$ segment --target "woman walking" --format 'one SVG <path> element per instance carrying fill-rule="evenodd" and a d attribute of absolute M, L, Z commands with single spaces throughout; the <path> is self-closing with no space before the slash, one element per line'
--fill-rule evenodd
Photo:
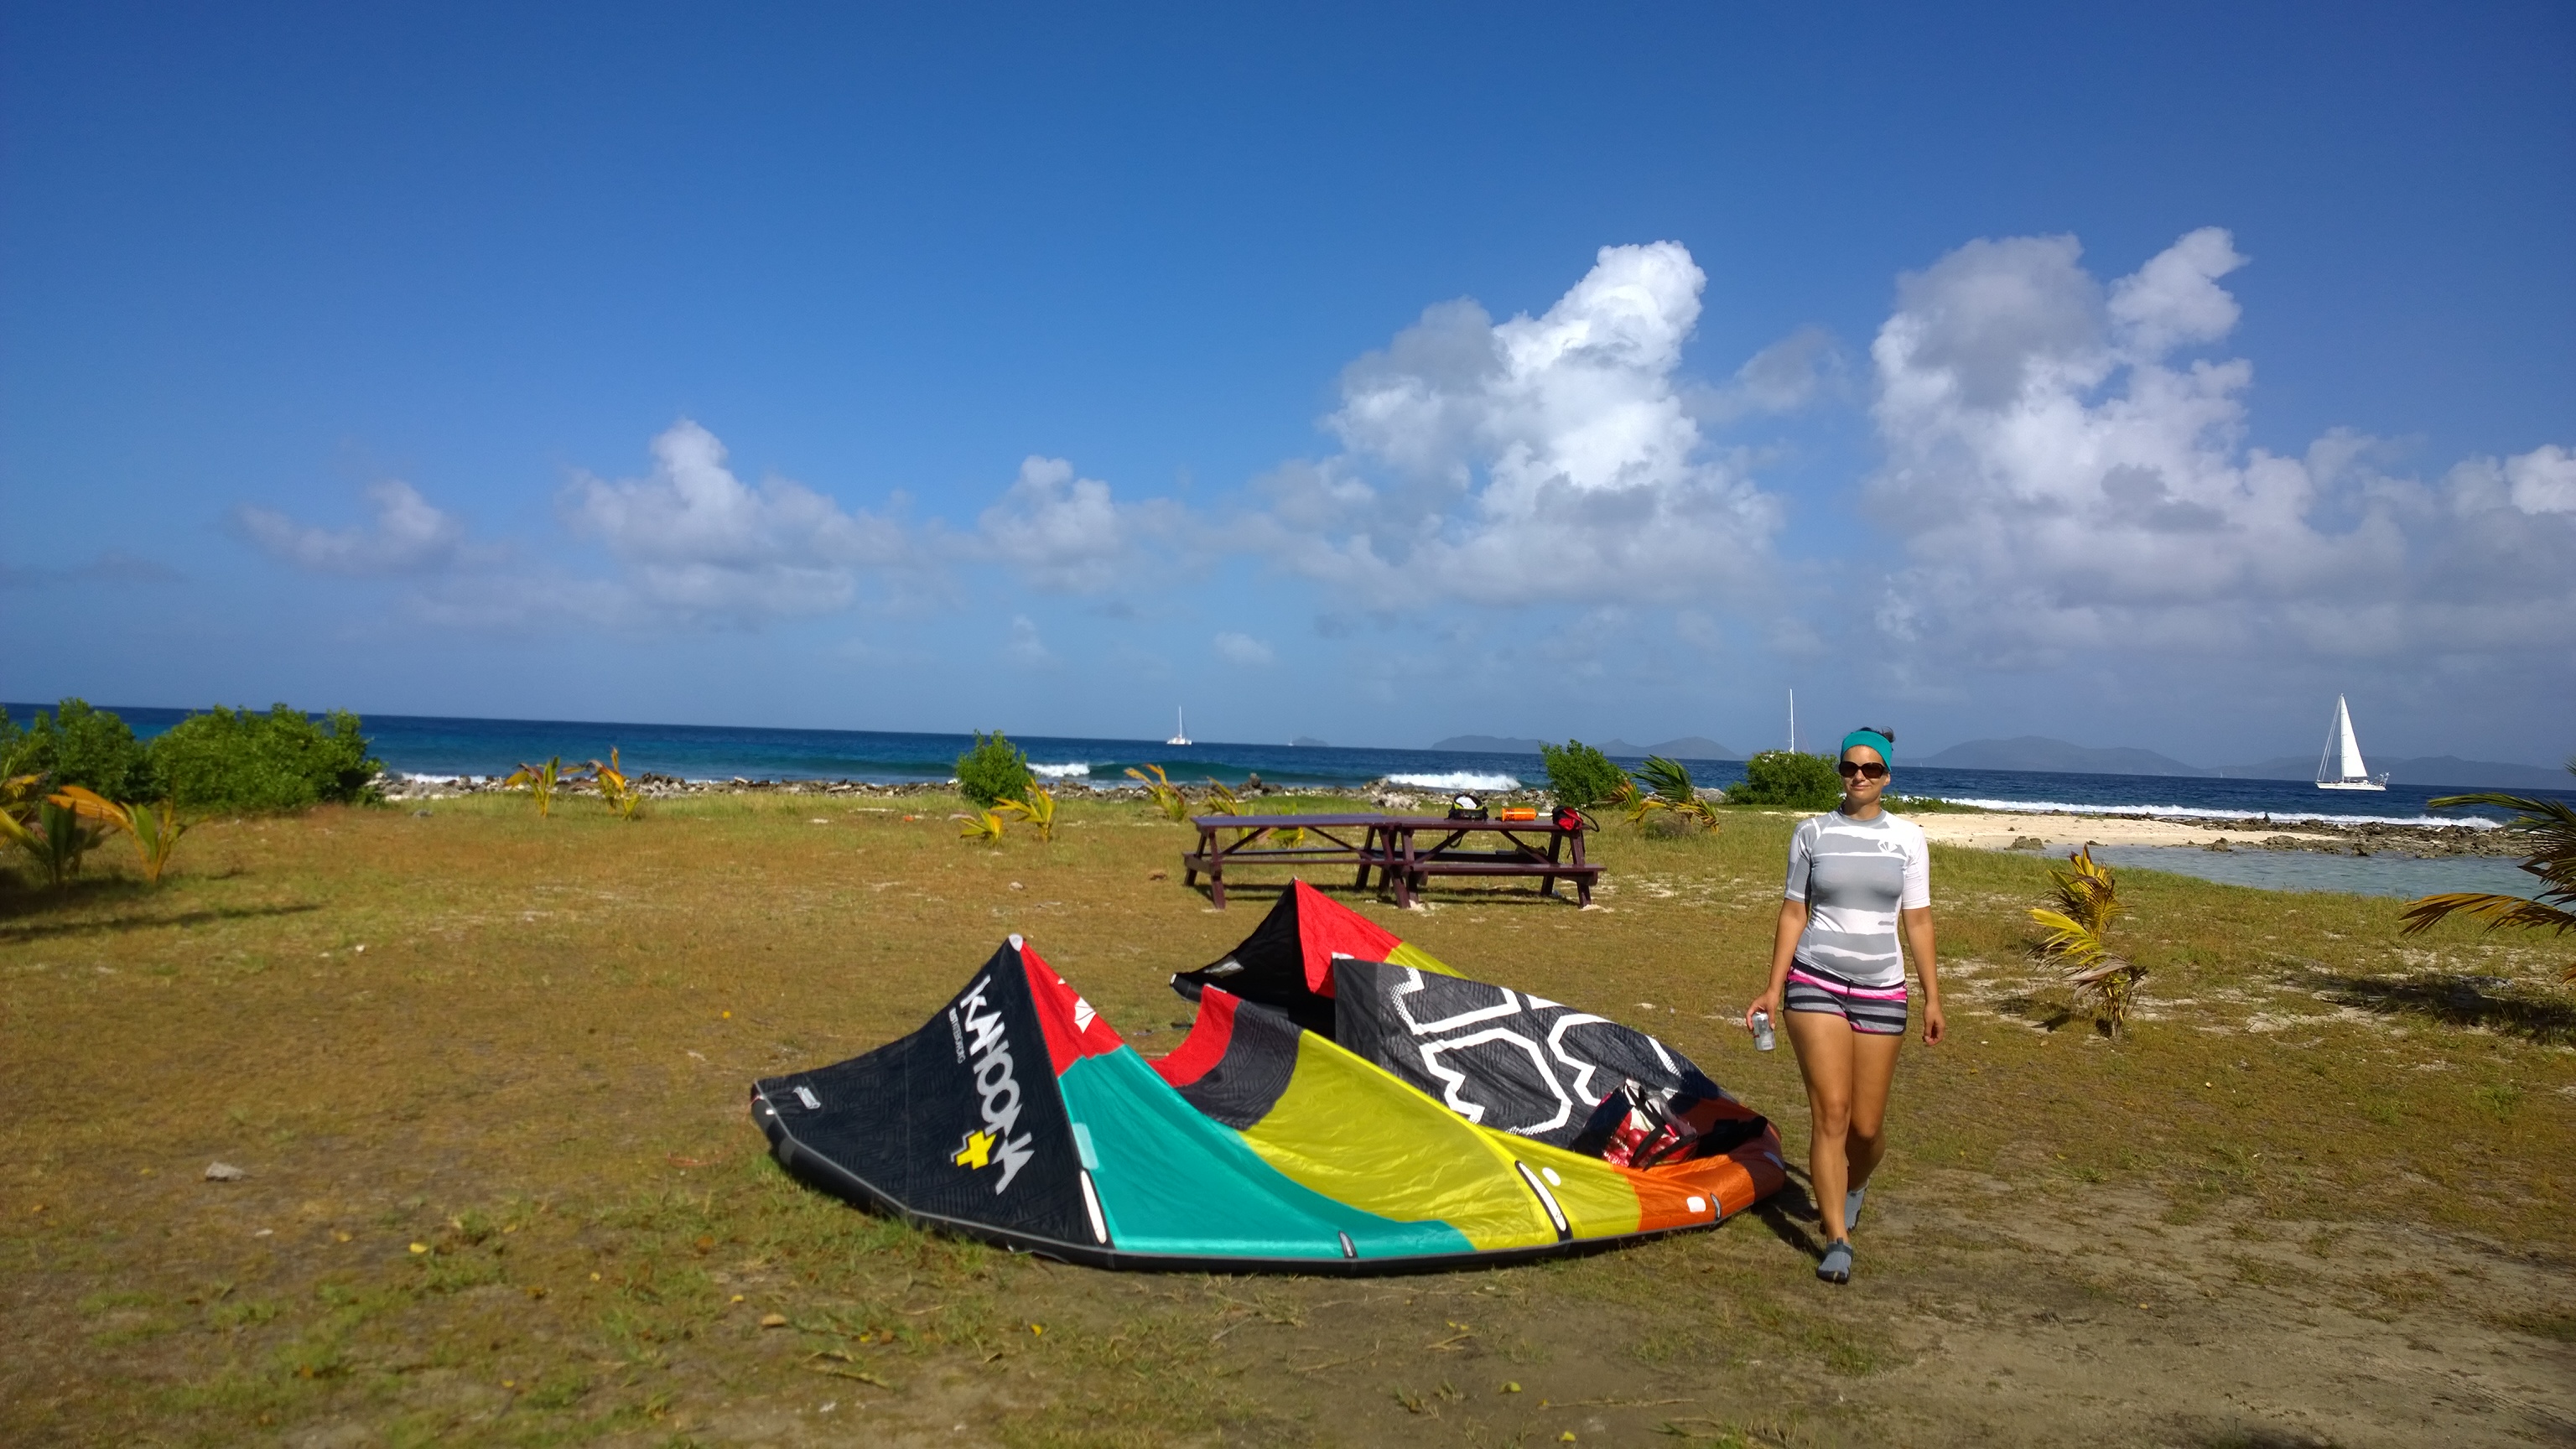
<path fill-rule="evenodd" d="M 1850 1233 L 1857 1226 L 1868 1179 L 1885 1154 L 1884 1115 L 1908 1016 L 1904 955 L 1911 954 L 1921 981 L 1924 1043 L 1935 1046 L 1945 1034 L 1936 969 L 1926 841 L 1920 827 L 1885 812 L 1880 805 L 1892 758 L 1892 729 L 1860 729 L 1844 737 L 1838 765 L 1845 794 L 1835 811 L 1800 822 L 1790 846 L 1785 897 L 1778 917 L 1768 989 L 1747 1008 L 1746 1025 L 1758 1011 L 1781 1020 L 1797 1055 L 1809 1096 L 1811 1116 L 1810 1179 L 1828 1244 L 1816 1274 L 1828 1282 L 1848 1283 L 1854 1265 Z"/>

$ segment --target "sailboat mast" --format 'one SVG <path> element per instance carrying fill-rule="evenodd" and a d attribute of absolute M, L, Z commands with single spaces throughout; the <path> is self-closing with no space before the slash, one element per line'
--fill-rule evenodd
<path fill-rule="evenodd" d="M 1797 743 L 1794 687 L 1788 691 L 1788 748 L 1790 753 L 1796 753 Z"/>

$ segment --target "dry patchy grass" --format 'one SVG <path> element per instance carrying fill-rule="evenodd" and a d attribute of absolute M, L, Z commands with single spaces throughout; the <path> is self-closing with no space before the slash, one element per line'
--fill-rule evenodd
<path fill-rule="evenodd" d="M 2130 1040 L 2110 1044 L 2073 1017 L 2026 956 L 2043 864 L 2012 855 L 1935 850 L 1954 1043 L 1908 1050 L 1859 1283 L 1826 1293 L 1806 1273 L 1811 1221 L 1795 1188 L 1757 1218 L 1629 1251 L 1495 1272 L 1357 1282 L 1097 1274 L 918 1233 L 800 1189 L 772 1169 L 742 1108 L 751 1078 L 860 1052 L 918 1025 L 1009 930 L 1023 931 L 1150 1055 L 1176 1042 L 1187 1011 L 1164 979 L 1239 940 L 1269 900 L 1250 887 L 1226 913 L 1164 879 L 1188 834 L 1133 805 L 1069 801 L 1057 842 L 960 843 L 939 800 L 874 810 L 838 798 L 676 801 L 639 824 L 497 798 L 218 824 L 192 835 L 163 890 L 114 877 L 0 895 L 0 1257 L 15 1350 L 0 1360 L 0 1433 L 13 1442 L 889 1442 L 1509 1442 L 1663 1434 L 1698 1443 L 2049 1441 L 2076 1422 L 2115 1442 L 2221 1442 L 2452 1403 L 2499 1432 L 2566 1433 L 2567 1393 L 2499 1376 L 2405 1389 L 2460 1362 L 2408 1357 L 2441 1334 L 2542 1374 L 2571 1362 L 2563 1292 L 2576 1065 L 2559 946 L 2448 929 L 2399 945 L 2393 901 L 2269 894 L 2129 872 L 2126 953 L 2150 970 Z M 1478 886 L 1434 892 L 1424 911 L 1361 908 L 1471 972 L 1619 1015 L 1684 1047 L 1804 1145 L 1791 1056 L 1755 1054 L 1729 1020 L 1760 981 L 1789 819 L 1744 812 L 1710 836 L 1607 835 L 1598 911 Z M 2208 1412 L 2189 1346 L 2242 1340 L 2292 1364 L 2309 1334 L 2324 1364 L 2377 1333 L 2397 1408 L 2285 1371 L 2230 1401 L 2280 1410 Z M 216 1157 L 250 1170 L 243 1183 L 202 1181 Z M 2125 1367 L 2070 1372 L 2084 1352 Z"/>

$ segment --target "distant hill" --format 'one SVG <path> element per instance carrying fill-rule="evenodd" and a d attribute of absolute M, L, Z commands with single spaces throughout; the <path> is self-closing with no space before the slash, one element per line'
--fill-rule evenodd
<path fill-rule="evenodd" d="M 2122 747 L 2106 748 L 2087 747 L 2048 737 L 2026 736 L 2009 739 L 1988 739 L 1965 742 L 1918 761 L 1905 761 L 1900 750 L 1899 762 L 1946 768 L 2069 773 L 2126 774 L 2152 776 L 2199 776 L 2212 773 L 2148 750 Z"/>
<path fill-rule="evenodd" d="M 2565 770 L 2525 764 L 2469 760 L 2447 755 L 2387 761 L 2369 760 L 2374 773 L 2385 769 L 2392 783 L 2423 787 L 2456 787 L 2464 790 L 2485 789 L 2519 790 L 2538 789 L 2561 791 L 2576 790 L 2576 778 Z M 2278 757 L 2251 765 L 2223 767 L 2207 772 L 2226 777 L 2290 780 L 2313 780 L 2316 763 L 2313 757 Z"/>
<path fill-rule="evenodd" d="M 1429 748 L 1437 750 L 1509 754 L 1538 754 L 1541 742 L 1533 739 L 1476 735 L 1454 736 L 1435 742 Z"/>
<path fill-rule="evenodd" d="M 1635 758 L 1658 754 L 1673 759 L 1736 760 L 1746 757 L 1720 742 L 1697 736 L 1686 736 L 1649 746 L 1639 746 L 1617 739 L 1590 743 L 1608 755 Z M 1541 740 L 1479 735 L 1461 735 L 1434 742 L 1431 749 L 1504 754 L 1539 754 Z"/>

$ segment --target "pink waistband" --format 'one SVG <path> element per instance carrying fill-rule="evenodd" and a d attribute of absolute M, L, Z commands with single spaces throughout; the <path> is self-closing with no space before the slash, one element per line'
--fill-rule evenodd
<path fill-rule="evenodd" d="M 1906 998 L 1906 988 L 1901 984 L 1893 988 L 1867 988 L 1826 981 L 1793 966 L 1787 979 L 1791 981 L 1801 982 L 1838 995 L 1874 1000 L 1902 1000 Z"/>

